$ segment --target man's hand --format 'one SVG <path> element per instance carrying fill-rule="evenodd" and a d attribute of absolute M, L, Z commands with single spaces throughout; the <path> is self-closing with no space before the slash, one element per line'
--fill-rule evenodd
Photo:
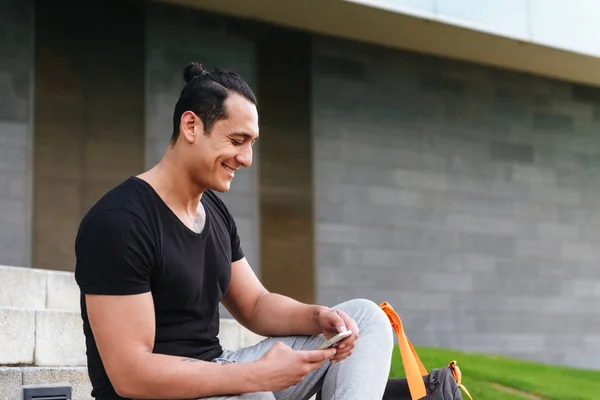
<path fill-rule="evenodd" d="M 336 349 L 316 350 L 309 351 L 299 350 L 294 350 L 282 342 L 278 342 L 267 351 L 260 359 L 256 361 L 256 370 L 261 377 L 261 381 L 265 383 L 264 391 L 280 391 L 297 384 L 303 380 L 308 373 L 321 367 L 327 359 L 331 359 L 336 353 Z"/>
<path fill-rule="evenodd" d="M 318 315 L 318 323 L 321 330 L 324 335 L 328 339 L 346 330 L 352 331 L 352 335 L 342 340 L 336 345 L 337 351 L 332 360 L 335 363 L 343 360 L 351 355 L 359 335 L 359 330 L 355 321 L 342 311 L 338 310 L 324 308 Z"/>

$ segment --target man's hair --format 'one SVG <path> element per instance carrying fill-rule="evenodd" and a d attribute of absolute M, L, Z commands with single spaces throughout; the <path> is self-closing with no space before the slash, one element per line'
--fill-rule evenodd
<path fill-rule="evenodd" d="M 205 134 L 210 134 L 216 122 L 227 118 L 227 111 L 224 103 L 230 94 L 234 93 L 242 96 L 256 105 L 257 101 L 253 91 L 240 75 L 231 71 L 216 69 L 210 72 L 204 69 L 203 65 L 197 62 L 192 62 L 183 70 L 183 76 L 186 83 L 175 106 L 173 118 L 173 131 L 170 143 L 174 144 L 179 136 L 181 116 L 186 111 L 193 111 L 203 122 Z"/>

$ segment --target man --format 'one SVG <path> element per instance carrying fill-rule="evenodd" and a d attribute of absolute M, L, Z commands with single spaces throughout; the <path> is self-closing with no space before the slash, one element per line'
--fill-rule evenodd
<path fill-rule="evenodd" d="M 227 192 L 237 169 L 251 166 L 253 146 L 258 137 L 258 120 L 255 96 L 243 79 L 236 73 L 218 70 L 208 72 L 194 62 L 184 70 L 185 85 L 175 107 L 171 143 L 162 160 L 149 171 L 128 179 L 104 195 L 83 218 L 76 239 L 76 279 L 81 290 L 81 305 L 86 341 L 89 373 L 93 388 L 93 396 L 101 400 L 124 399 L 179 399 L 202 398 L 237 399 L 307 399 L 320 389 L 324 399 L 381 399 L 388 378 L 393 344 L 390 322 L 376 304 L 366 300 L 352 300 L 333 308 L 303 304 L 287 297 L 268 292 L 260 283 L 244 256 L 234 220 L 223 203 L 213 192 Z M 243 326 L 269 338 L 254 346 L 234 351 L 222 348 L 218 341 L 220 301 Z M 316 350 L 323 341 L 346 329 L 354 332 L 334 349 Z"/>

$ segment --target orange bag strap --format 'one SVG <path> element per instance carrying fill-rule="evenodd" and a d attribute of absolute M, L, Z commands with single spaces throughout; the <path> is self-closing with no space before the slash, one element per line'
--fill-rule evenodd
<path fill-rule="evenodd" d="M 457 384 L 465 393 L 469 398 L 471 400 L 473 400 L 469 392 L 466 387 L 462 384 L 462 373 L 456 362 L 457 361 L 451 361 L 448 365 L 451 369 L 452 373 Z"/>
<path fill-rule="evenodd" d="M 412 344 L 408 339 L 405 334 L 402 323 L 400 318 L 389 303 L 383 302 L 380 307 L 388 317 L 395 332 L 398 337 L 400 352 L 412 400 L 417 400 L 421 399 L 427 395 L 423 378 L 428 373 L 421 361 L 417 353 Z M 451 369 L 454 378 L 458 385 L 471 400 L 473 400 L 469 392 L 462 383 L 462 373 L 455 360 L 451 361 L 448 365 Z"/>
<path fill-rule="evenodd" d="M 400 352 L 412 400 L 419 400 L 427 395 L 423 377 L 428 374 L 413 346 L 408 339 L 405 334 L 402 323 L 400 318 L 389 303 L 383 302 L 380 307 L 388 317 L 395 332 L 398 338 Z"/>

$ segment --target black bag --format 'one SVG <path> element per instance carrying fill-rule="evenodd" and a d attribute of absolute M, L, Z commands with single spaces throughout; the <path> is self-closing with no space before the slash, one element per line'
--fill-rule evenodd
<path fill-rule="evenodd" d="M 432 400 L 463 400 L 459 387 L 452 373 L 451 366 L 439 369 L 433 369 L 430 374 L 423 377 L 423 381 L 427 392 L 427 396 L 421 399 Z M 412 400 L 407 378 L 389 378 L 386 386 L 382 400 Z M 316 400 L 322 400 L 321 391 L 316 395 Z"/>
<path fill-rule="evenodd" d="M 423 380 L 427 394 L 423 399 L 432 400 L 463 400 L 460 388 L 452 372 L 452 368 L 450 365 L 447 367 L 434 369 L 427 375 L 423 377 Z M 407 400 L 412 399 L 408 384 L 407 378 L 390 378 L 387 383 L 383 398 L 383 400 Z"/>
<path fill-rule="evenodd" d="M 460 389 L 472 400 L 470 393 L 462 384 L 462 374 L 455 361 L 451 361 L 446 367 L 433 369 L 429 374 L 426 370 L 413 346 L 405 335 L 400 318 L 389 303 L 385 302 L 379 306 L 387 315 L 397 336 L 406 378 L 390 378 L 387 383 L 383 398 L 383 400 L 463 400 Z"/>

